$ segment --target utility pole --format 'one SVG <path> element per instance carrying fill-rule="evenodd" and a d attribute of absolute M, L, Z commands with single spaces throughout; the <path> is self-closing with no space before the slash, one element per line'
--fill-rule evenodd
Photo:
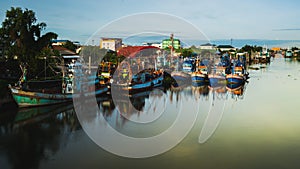
<path fill-rule="evenodd" d="M 44 77 L 46 81 L 46 57 L 44 57 L 45 62 L 44 63 L 44 67 L 45 71 L 44 69 L 45 77 Z"/>

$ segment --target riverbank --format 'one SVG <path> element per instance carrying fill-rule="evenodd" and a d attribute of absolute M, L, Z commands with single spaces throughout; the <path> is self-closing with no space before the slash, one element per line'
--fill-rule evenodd
<path fill-rule="evenodd" d="M 11 94 L 10 93 L 8 89 L 8 84 L 13 84 L 16 82 L 13 80 L 6 80 L 0 79 L 0 109 L 4 107 L 5 105 L 14 103 L 14 101 Z"/>

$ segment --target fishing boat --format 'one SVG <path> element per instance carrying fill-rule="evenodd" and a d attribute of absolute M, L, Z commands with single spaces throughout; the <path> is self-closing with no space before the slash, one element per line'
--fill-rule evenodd
<path fill-rule="evenodd" d="M 267 47 L 265 45 L 262 49 L 261 53 L 260 51 L 259 62 L 262 63 L 269 63 L 270 61 L 270 54 Z"/>
<path fill-rule="evenodd" d="M 131 93 L 134 93 L 153 89 L 153 88 L 161 86 L 163 83 L 164 76 L 163 75 L 163 71 L 161 70 L 156 70 L 151 68 L 143 70 L 133 75 L 130 65 L 128 62 L 122 62 L 122 64 L 118 67 L 120 68 L 121 66 L 121 70 L 117 69 L 117 72 L 114 74 L 113 79 L 111 82 L 111 90 L 114 90 L 122 92 L 123 91 Z"/>
<path fill-rule="evenodd" d="M 99 83 L 104 84 L 109 83 L 112 78 L 114 72 L 117 66 L 117 65 L 111 62 L 106 62 L 102 61 L 99 65 L 98 67 L 97 74 L 97 80 L 99 80 Z"/>
<path fill-rule="evenodd" d="M 8 86 L 14 99 L 19 107 L 26 107 L 43 106 L 47 105 L 63 103 L 67 102 L 72 101 L 73 98 L 88 97 L 95 97 L 99 95 L 103 94 L 108 91 L 107 85 L 102 85 L 93 80 L 92 82 L 82 74 L 78 74 L 80 69 L 79 63 L 68 64 L 66 68 L 66 74 L 64 73 L 61 87 L 59 89 L 55 88 L 47 88 L 36 90 L 38 89 L 30 89 L 26 87 L 26 81 L 23 79 L 26 79 L 26 71 L 23 71 L 23 74 L 18 83 L 14 86 L 10 85 Z"/>
<path fill-rule="evenodd" d="M 195 70 L 194 60 L 190 59 L 186 59 L 186 61 L 185 59 L 182 65 L 182 71 L 188 73 L 194 72 Z"/>
<path fill-rule="evenodd" d="M 215 61 L 215 63 L 211 71 L 208 75 L 209 82 L 210 86 L 214 87 L 217 86 L 221 85 L 226 84 L 226 74 L 229 74 L 230 72 L 230 59 L 228 54 L 223 54 L 225 55 L 222 55 L 219 61 Z"/>
<path fill-rule="evenodd" d="M 200 85 L 205 83 L 208 82 L 208 64 L 209 64 L 208 60 L 202 60 L 200 63 L 199 59 L 197 59 L 196 64 L 196 70 L 191 74 L 192 84 L 193 85 L 195 86 L 199 84 Z"/>
<path fill-rule="evenodd" d="M 288 49 L 287 50 L 285 53 L 284 57 L 287 58 L 292 58 L 293 54 L 292 50 Z"/>
<path fill-rule="evenodd" d="M 223 67 L 218 67 L 214 69 L 213 72 L 214 73 L 209 74 L 208 77 L 210 86 L 216 86 L 221 85 L 226 83 L 226 74 L 223 72 L 225 72 L 225 68 Z"/>
<path fill-rule="evenodd" d="M 25 107 L 42 106 L 54 104 L 63 103 L 72 101 L 73 98 L 79 98 L 83 96 L 86 97 L 95 97 L 102 94 L 106 93 L 109 89 L 105 86 L 94 88 L 94 92 L 92 87 L 88 88 L 88 87 L 84 88 L 86 89 L 79 93 L 74 93 L 74 89 L 72 85 L 67 85 L 65 94 L 60 91 L 53 91 L 49 90 L 37 91 L 23 89 L 22 87 L 8 85 L 14 99 L 20 108 L 21 107 Z"/>
<path fill-rule="evenodd" d="M 174 72 L 170 72 L 172 73 L 170 74 L 172 78 L 173 78 L 175 83 L 171 86 L 176 87 L 180 87 L 187 86 L 191 84 L 191 75 L 187 73 L 180 71 L 172 71 Z"/>
<path fill-rule="evenodd" d="M 245 74 L 243 74 L 243 68 L 239 66 L 235 67 L 234 66 L 234 70 L 233 73 L 229 74 L 226 75 L 226 77 L 227 83 L 232 84 L 230 83 L 237 84 L 241 84 L 245 82 L 246 78 Z"/>
<path fill-rule="evenodd" d="M 226 75 L 226 79 L 228 84 L 243 84 L 248 78 L 248 74 L 245 69 L 246 66 L 245 61 L 245 57 L 240 56 L 237 60 L 233 61 L 233 64 L 231 73 Z"/>

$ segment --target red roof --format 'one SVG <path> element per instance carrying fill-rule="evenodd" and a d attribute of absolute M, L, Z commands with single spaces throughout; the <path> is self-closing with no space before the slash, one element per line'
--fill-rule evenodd
<path fill-rule="evenodd" d="M 160 48 L 152 46 L 127 46 L 129 47 L 124 47 L 119 50 L 118 50 L 117 54 L 119 55 L 117 56 L 122 56 L 120 55 L 127 57 L 135 57 L 136 55 L 137 54 L 142 51 L 148 49 L 155 49 L 159 50 Z"/>
<path fill-rule="evenodd" d="M 59 51 L 61 55 L 75 55 L 76 53 L 64 47 L 56 45 L 51 46 L 54 48 L 52 49 Z"/>

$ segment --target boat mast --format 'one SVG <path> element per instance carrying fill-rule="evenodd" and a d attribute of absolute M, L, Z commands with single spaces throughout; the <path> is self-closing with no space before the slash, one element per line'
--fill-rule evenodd
<path fill-rule="evenodd" d="M 171 44 L 171 52 L 170 50 L 171 54 L 171 59 L 170 60 L 172 65 L 173 57 L 173 50 L 174 46 L 172 45 L 174 45 L 174 41 L 173 36 L 174 36 L 172 32 L 170 36 Z"/>

